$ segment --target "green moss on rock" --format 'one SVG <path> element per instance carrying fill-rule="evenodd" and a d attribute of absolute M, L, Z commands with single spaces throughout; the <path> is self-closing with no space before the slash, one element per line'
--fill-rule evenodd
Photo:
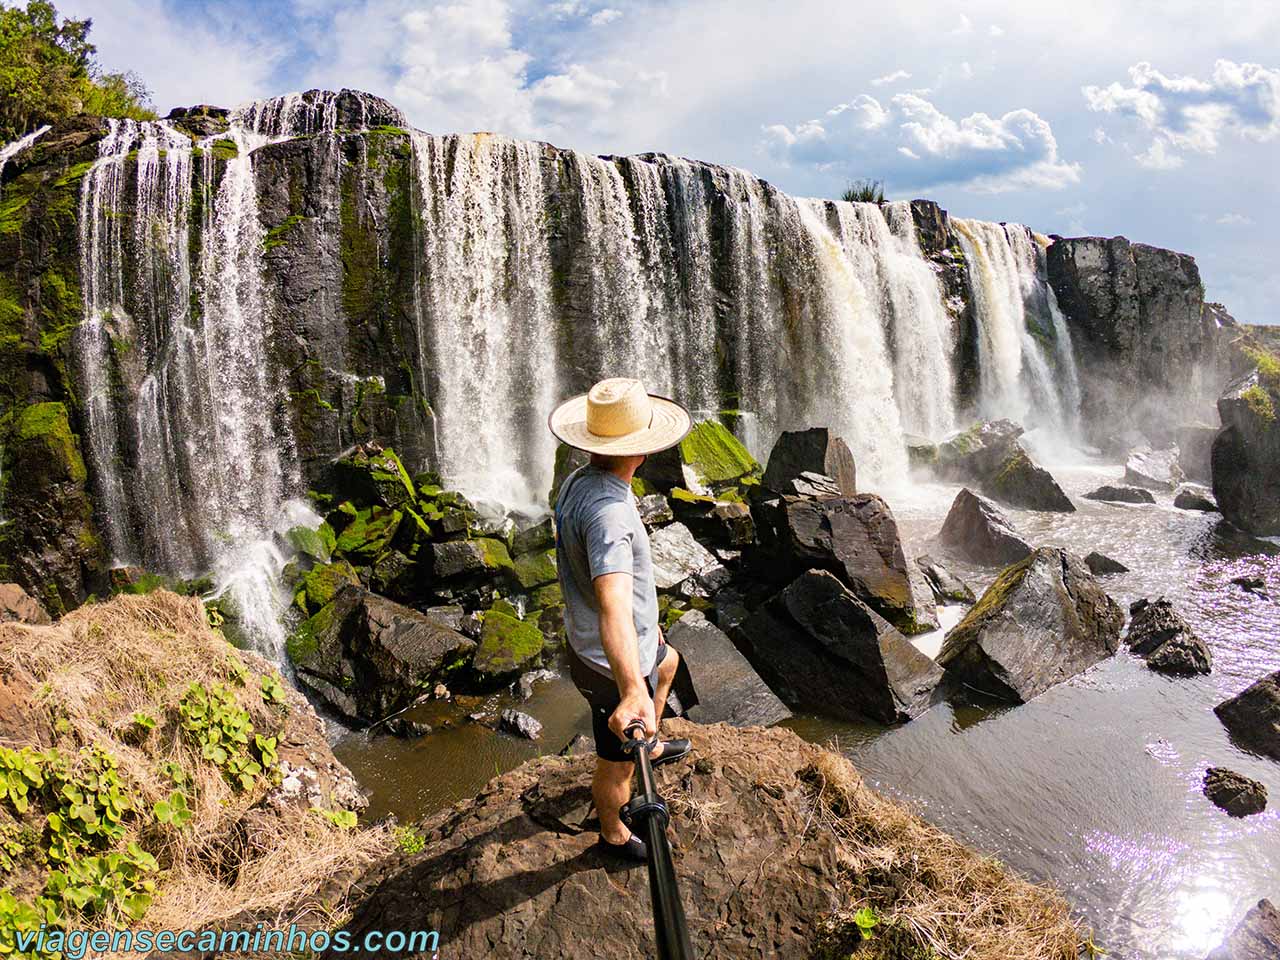
<path fill-rule="evenodd" d="M 555 549 L 539 552 L 527 553 L 516 558 L 513 566 L 515 575 L 522 588 L 527 590 L 554 582 L 557 578 L 557 571 Z"/>
<path fill-rule="evenodd" d="M 684 462 L 694 470 L 701 481 L 709 485 L 731 482 L 760 470 L 759 465 L 742 444 L 723 424 L 715 420 L 698 422 L 680 445 L 680 452 Z"/>
<path fill-rule="evenodd" d="M 75 437 L 71 430 L 66 405 L 59 402 L 46 402 L 28 406 L 19 415 L 13 432 L 16 444 L 37 446 L 46 459 L 41 462 L 36 453 L 29 451 L 22 455 L 23 462 L 34 465 L 38 464 L 47 477 L 83 483 L 88 475 Z"/>
<path fill-rule="evenodd" d="M 506 545 L 501 541 L 492 538 L 482 537 L 474 541 L 480 548 L 485 567 L 492 571 L 510 570 L 514 566 Z"/>
<path fill-rule="evenodd" d="M 339 560 L 314 567 L 303 576 L 295 595 L 295 603 L 303 613 L 312 614 L 330 603 L 342 587 L 348 584 L 358 585 L 360 580 L 353 566 L 345 561 Z"/>
<path fill-rule="evenodd" d="M 402 511 L 376 506 L 357 511 L 354 517 L 336 538 L 335 553 L 370 562 L 388 547 L 402 520 Z"/>
<path fill-rule="evenodd" d="M 517 672 L 537 661 L 542 652 L 544 644 L 544 634 L 535 626 L 494 608 L 485 612 L 480 642 L 472 662 L 473 669 L 483 676 L 498 677 Z"/>
<path fill-rule="evenodd" d="M 331 631 L 335 625 L 336 611 L 333 603 L 329 603 L 297 627 L 286 640 L 286 652 L 291 662 L 298 666 L 307 665 L 316 655 L 319 648 L 319 637 Z"/>
<path fill-rule="evenodd" d="M 327 542 L 320 530 L 301 525 L 289 529 L 286 534 L 286 539 L 296 552 L 323 564 L 328 562 L 334 545 L 336 541 Z M 328 526 L 322 523 L 321 528 Z"/>

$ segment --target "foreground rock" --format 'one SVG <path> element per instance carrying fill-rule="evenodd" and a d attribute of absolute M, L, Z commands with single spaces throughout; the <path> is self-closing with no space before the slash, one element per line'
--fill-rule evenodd
<path fill-rule="evenodd" d="M 940 543 L 961 556 L 978 563 L 995 566 L 1016 562 L 1032 553 L 1032 546 L 1016 533 L 1011 523 L 993 503 L 965 488 L 958 493 L 949 511 L 939 535 Z"/>
<path fill-rule="evenodd" d="M 944 565 L 927 554 L 916 558 L 916 562 L 923 573 L 939 603 L 951 603 L 972 604 L 976 599 L 971 588 Z"/>
<path fill-rule="evenodd" d="M 760 539 L 759 564 L 761 574 L 783 584 L 810 569 L 825 569 L 836 575 L 857 597 L 903 632 L 913 634 L 936 628 L 938 623 L 933 595 L 918 565 L 908 563 L 902 546 L 897 523 L 886 501 L 874 494 L 861 494 L 850 497 L 817 499 L 790 496 L 755 502 L 752 509 Z"/>
<path fill-rule="evenodd" d="M 950 676 L 979 692 L 1011 702 L 1025 702 L 1115 653 L 1124 617 L 1120 607 L 1099 586 L 1080 558 L 1058 548 L 1040 548 L 1023 560 L 1004 570 L 964 619 L 947 635 L 937 661 Z"/>
<path fill-rule="evenodd" d="M 1101 553 L 1094 551 L 1084 557 L 1084 562 L 1095 576 L 1109 575 L 1128 572 L 1129 568 L 1123 564 Z"/>
<path fill-rule="evenodd" d="M 26 592 L 20 585 L 13 583 L 0 584 L 0 622 L 20 622 L 39 625 L 51 623 L 50 618 L 43 606 Z"/>
<path fill-rule="evenodd" d="M 1248 747 L 1280 761 L 1280 669 L 1257 681 L 1239 694 L 1217 705 L 1214 709 L 1216 714 L 1236 740 Z"/>
<path fill-rule="evenodd" d="M 301 682 L 347 719 L 367 723 L 376 722 L 410 704 L 459 665 L 468 662 L 476 648 L 475 642 L 436 620 L 356 586 L 344 586 L 332 602 L 308 620 L 289 638 L 288 652 Z"/>
<path fill-rule="evenodd" d="M 1211 767 L 1206 770 L 1203 782 L 1203 792 L 1213 803 L 1234 817 L 1243 817 L 1260 813 L 1267 807 L 1267 790 L 1265 785 L 1228 769 L 1219 767 Z"/>
<path fill-rule="evenodd" d="M 1222 945 L 1209 954 L 1206 960 L 1276 960 L 1280 955 L 1280 912 L 1269 900 L 1263 899 L 1254 906 L 1227 938 Z"/>
<path fill-rule="evenodd" d="M 1223 428 L 1214 443 L 1212 454 L 1212 480 L 1215 499 L 1225 518 L 1247 532 L 1264 536 L 1280 535 L 1280 358 L 1260 355 L 1259 369 L 1232 384 L 1217 402 Z"/>
<path fill-rule="evenodd" d="M 1116 502 L 1154 504 L 1156 500 L 1149 490 L 1134 486 L 1110 485 L 1104 485 L 1091 492 L 1083 495 L 1087 499 L 1105 502 Z"/>
<path fill-rule="evenodd" d="M 1124 641 L 1135 654 L 1144 658 L 1150 668 L 1159 672 L 1179 675 L 1206 674 L 1211 671 L 1212 657 L 1207 645 L 1199 638 L 1167 599 L 1162 597 L 1153 602 L 1142 599 L 1130 606 L 1131 620 Z"/>
<path fill-rule="evenodd" d="M 858 942 L 856 932 L 827 920 L 854 906 L 847 865 L 872 855 L 906 899 L 923 904 L 940 920 L 933 931 L 946 951 L 969 956 L 979 944 L 1001 942 L 1022 960 L 1048 960 L 1075 955 L 1079 940 L 1062 898 L 1022 882 L 867 788 L 847 761 L 780 728 L 742 730 L 667 720 L 665 735 L 690 738 L 694 757 L 657 770 L 658 788 L 672 806 L 671 841 L 677 878 L 697 956 L 710 960 L 814 957 L 819 938 L 847 936 L 827 956 L 847 956 Z M 351 893 L 352 915 L 346 926 L 356 943 L 367 930 L 436 929 L 452 960 L 523 960 L 532 956 L 576 960 L 648 960 L 656 955 L 646 869 L 642 864 L 626 864 L 595 849 L 598 826 L 590 810 L 591 757 L 543 756 L 493 780 L 481 795 L 442 811 L 419 825 L 425 847 L 417 854 L 396 853 L 371 869 Z M 998 906 L 988 923 L 975 922 L 966 906 L 975 896 Z M 904 955 L 924 954 L 925 948 L 908 929 L 899 934 Z M 865 903 L 888 917 L 894 893 L 878 893 Z M 1036 949 L 1021 949 L 1034 938 Z"/>
<path fill-rule="evenodd" d="M 871 718 L 887 724 L 908 720 L 930 708 L 942 674 L 930 658 L 919 652 L 900 632 L 873 611 L 829 572 L 809 570 L 736 627 L 735 637 L 752 662 L 790 703 L 830 715 Z"/>
<path fill-rule="evenodd" d="M 836 496 L 851 496 L 856 493 L 856 468 L 851 452 L 843 439 L 833 436 L 826 427 L 817 427 L 801 431 L 785 431 L 779 437 L 771 451 L 762 481 L 763 486 L 779 494 L 798 493 L 794 483 L 799 480 L 802 485 L 810 482 L 803 474 L 815 474 L 832 478 Z"/>
<path fill-rule="evenodd" d="M 1184 486 L 1179 488 L 1175 495 L 1173 503 L 1176 508 L 1185 510 L 1205 512 L 1217 512 L 1218 508 L 1215 502 L 1202 491 L 1196 488 L 1188 486 Z"/>
<path fill-rule="evenodd" d="M 1043 511 L 1074 512 L 1075 507 L 1049 472 L 1035 463 L 1020 442 L 1022 427 L 1008 420 L 982 421 L 938 446 L 935 472 L 942 478 L 975 485 L 985 494 L 1011 506 Z"/>
<path fill-rule="evenodd" d="M 700 702 L 684 714 L 695 722 L 707 724 L 724 722 L 736 727 L 773 725 L 791 716 L 791 712 L 765 683 L 724 633 L 709 622 L 700 611 L 692 610 L 682 616 L 666 635 L 673 647 L 679 651 L 689 668 Z"/>
<path fill-rule="evenodd" d="M 1029 454 L 1019 444 L 1015 444 L 1015 449 L 1000 463 L 995 471 L 980 483 L 980 489 L 1002 503 L 1031 510 L 1055 512 L 1075 512 L 1075 507 L 1057 482 L 1047 470 L 1033 462 Z"/>
<path fill-rule="evenodd" d="M 1176 445 L 1162 450 L 1140 449 L 1130 454 L 1126 462 L 1124 481 L 1128 484 L 1152 490 L 1173 491 L 1184 478 L 1179 462 L 1179 451 Z"/>

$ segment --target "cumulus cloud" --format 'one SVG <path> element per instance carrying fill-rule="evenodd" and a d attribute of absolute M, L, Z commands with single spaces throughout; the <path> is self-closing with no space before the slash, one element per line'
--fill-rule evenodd
<path fill-rule="evenodd" d="M 1221 59 L 1216 62 L 1209 78 L 1166 75 L 1145 61 L 1129 68 L 1129 83 L 1114 82 L 1106 86 L 1083 86 L 1082 92 L 1090 110 L 1128 118 L 1152 136 L 1147 149 L 1135 154 L 1135 161 L 1151 169 L 1172 169 L 1182 165 L 1184 153 L 1216 154 L 1226 133 L 1257 142 L 1268 141 L 1280 136 L 1280 69 L 1270 69 L 1255 63 L 1242 63 Z"/>
<path fill-rule="evenodd" d="M 787 165 L 805 165 L 852 177 L 872 175 L 906 187 L 922 189 L 947 184 L 962 185 L 973 191 L 992 193 L 1024 188 L 1061 189 L 1080 181 L 1080 165 L 1062 160 L 1050 124 L 1031 110 L 1014 110 L 996 118 L 980 112 L 958 119 L 945 114 L 926 98 L 916 94 L 896 94 L 886 104 L 865 93 L 828 111 L 822 118 L 791 124 L 775 124 L 764 128 L 764 148 Z"/>
<path fill-rule="evenodd" d="M 1001 26 L 993 24 L 988 29 L 989 36 L 996 38 L 1003 36 L 1005 31 Z"/>
<path fill-rule="evenodd" d="M 623 16 L 622 11 L 614 8 L 604 8 L 594 13 L 590 18 L 590 22 L 592 26 L 603 26 L 616 20 Z"/>
<path fill-rule="evenodd" d="M 876 78 L 871 81 L 872 86 L 882 86 L 911 78 L 912 74 L 906 70 L 900 69 Z"/>
<path fill-rule="evenodd" d="M 1254 223 L 1253 219 L 1245 215 L 1232 212 L 1228 212 L 1217 218 L 1216 223 L 1220 225 L 1235 226 L 1248 226 Z"/>

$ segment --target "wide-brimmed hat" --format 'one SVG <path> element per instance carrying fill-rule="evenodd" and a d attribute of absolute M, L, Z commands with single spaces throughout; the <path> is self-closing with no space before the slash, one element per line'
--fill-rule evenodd
<path fill-rule="evenodd" d="M 676 445 L 689 433 L 692 425 L 691 416 L 684 406 L 673 400 L 648 393 L 640 381 L 628 378 L 609 378 L 596 383 L 589 392 L 563 402 L 550 414 L 548 422 L 551 432 L 564 443 L 587 452 L 611 456 L 633 456 L 656 453 Z"/>

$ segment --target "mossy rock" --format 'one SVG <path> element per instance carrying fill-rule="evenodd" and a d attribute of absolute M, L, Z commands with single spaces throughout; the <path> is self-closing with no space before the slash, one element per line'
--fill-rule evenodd
<path fill-rule="evenodd" d="M 289 636 L 286 641 L 286 652 L 290 660 L 296 667 L 316 669 L 319 665 L 320 643 L 332 636 L 338 625 L 336 607 L 331 601 L 298 626 Z"/>
<path fill-rule="evenodd" d="M 336 554 L 370 563 L 387 548 L 398 529 L 403 516 L 400 511 L 376 506 L 357 511 L 355 516 L 337 537 L 335 547 Z"/>
<path fill-rule="evenodd" d="M 301 525 L 290 528 L 285 535 L 286 540 L 298 554 L 304 555 L 321 564 L 328 563 L 333 548 L 336 544 L 336 539 L 328 525 L 322 523 L 321 528 L 328 530 L 328 541 L 320 530 Z"/>
<path fill-rule="evenodd" d="M 499 540 L 487 537 L 482 537 L 472 541 L 480 547 L 485 569 L 495 572 L 513 569 L 514 565 L 506 544 Z"/>
<path fill-rule="evenodd" d="M 543 609 L 558 606 L 563 603 L 562 590 L 558 582 L 548 584 L 534 590 L 531 595 L 531 604 L 534 609 Z"/>
<path fill-rule="evenodd" d="M 564 481 L 571 473 L 589 462 L 590 456 L 584 451 L 569 446 L 563 443 L 559 443 L 556 451 L 553 472 L 553 481 L 548 499 L 550 505 L 554 507 L 559 494 L 560 488 Z"/>
<path fill-rule="evenodd" d="M 542 552 L 524 554 L 516 558 L 513 567 L 516 578 L 522 588 L 528 590 L 554 582 L 557 578 L 556 556 L 555 549 Z"/>
<path fill-rule="evenodd" d="M 514 673 L 534 664 L 540 658 L 544 645 L 544 635 L 538 627 L 496 609 L 489 609 L 484 615 L 480 642 L 472 662 L 473 669 L 482 676 L 496 678 Z"/>
<path fill-rule="evenodd" d="M 304 575 L 295 596 L 295 603 L 304 614 L 311 614 L 330 603 L 341 588 L 347 584 L 359 585 L 359 577 L 351 564 L 343 559 L 314 567 Z"/>
<path fill-rule="evenodd" d="M 23 471 L 31 470 L 36 476 L 27 475 L 26 481 L 36 481 L 37 486 L 49 482 L 62 482 L 85 483 L 87 472 L 76 437 L 71 430 L 66 405 L 59 402 L 45 402 L 28 406 L 21 411 L 14 426 L 13 441 L 15 448 L 13 460 L 22 464 Z"/>
<path fill-rule="evenodd" d="M 694 470 L 700 481 L 708 486 L 731 482 L 760 471 L 760 467 L 741 442 L 721 423 L 715 420 L 706 420 L 695 424 L 689 435 L 679 444 L 680 453 L 685 464 Z"/>
<path fill-rule="evenodd" d="M 416 502 L 417 496 L 413 482 L 395 452 L 388 448 L 376 453 L 360 450 L 334 464 L 332 470 L 332 482 L 333 492 L 360 505 L 380 505 L 396 508 Z"/>

